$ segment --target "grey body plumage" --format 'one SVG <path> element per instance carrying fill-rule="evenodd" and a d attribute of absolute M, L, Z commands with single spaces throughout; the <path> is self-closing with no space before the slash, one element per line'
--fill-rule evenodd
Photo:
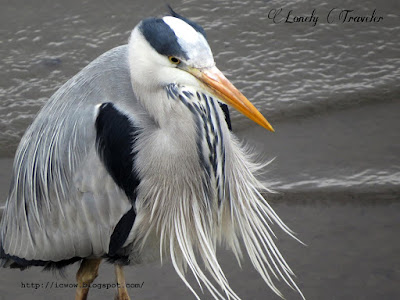
<path fill-rule="evenodd" d="M 49 100 L 25 134 L 16 153 L 10 192 L 1 223 L 0 242 L 1 265 L 24 268 L 34 265 L 49 267 L 66 265 L 86 257 L 105 257 L 122 264 L 137 264 L 169 256 L 177 272 L 198 298 L 184 277 L 185 266 L 189 266 L 196 279 L 206 287 L 216 299 L 226 298 L 239 299 L 229 285 L 216 257 L 216 248 L 219 243 L 227 243 L 239 260 L 242 255 L 239 240 L 243 239 L 243 244 L 254 266 L 271 288 L 280 295 L 273 283 L 270 272 L 300 292 L 292 279 L 292 272 L 280 254 L 273 241 L 273 234 L 269 224 L 275 222 L 287 233 L 292 234 L 262 197 L 261 192 L 267 190 L 253 175 L 263 166 L 254 163 L 230 130 L 229 116 L 221 101 L 228 103 L 233 96 L 221 96 L 215 82 L 227 80 L 217 70 L 203 31 L 176 16 L 159 19 L 146 19 L 133 30 L 129 44 L 112 49 L 96 59 L 59 89 Z M 199 266 L 197 257 L 201 258 L 220 289 L 216 288 Z M 253 116 L 252 108 L 240 104 L 239 109 L 245 114 Z M 258 123 L 267 128 L 268 123 L 257 116 Z"/>
<path fill-rule="evenodd" d="M 74 257 L 85 257 L 92 254 L 103 255 L 108 248 L 108 239 L 120 217 L 130 209 L 130 203 L 123 191 L 116 185 L 99 158 L 96 148 L 96 134 L 95 130 L 96 106 L 100 104 L 99 99 L 115 99 L 111 91 L 121 91 L 117 98 L 119 103 L 136 101 L 129 78 L 129 70 L 124 62 L 127 54 L 126 45 L 114 49 L 97 59 L 68 82 L 48 101 L 22 139 L 16 155 L 13 172 L 13 180 L 5 214 L 2 220 L 2 247 L 16 256 L 28 260 L 57 261 Z M 114 199 L 121 199 L 118 208 L 112 208 Z M 108 89 L 102 89 L 102 82 L 107 82 Z M 90 228 L 97 232 L 90 233 Z"/>

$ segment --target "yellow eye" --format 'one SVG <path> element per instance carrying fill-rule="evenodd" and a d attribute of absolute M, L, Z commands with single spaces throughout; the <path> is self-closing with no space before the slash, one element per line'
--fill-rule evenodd
<path fill-rule="evenodd" d="M 175 64 L 179 64 L 181 61 L 177 58 L 173 56 L 170 56 L 168 57 L 171 63 Z"/>

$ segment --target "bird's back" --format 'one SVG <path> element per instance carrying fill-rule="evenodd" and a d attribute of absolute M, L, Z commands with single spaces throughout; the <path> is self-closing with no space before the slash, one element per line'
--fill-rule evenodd
<path fill-rule="evenodd" d="M 136 99 L 131 86 L 127 56 L 127 46 L 121 46 L 111 50 L 99 57 L 61 87 L 47 102 L 23 137 L 17 150 L 14 163 L 11 187 L 1 223 L 0 248 L 3 265 L 13 261 L 23 266 L 34 265 L 46 265 L 46 261 L 62 261 L 90 255 L 102 255 L 108 250 L 110 232 L 121 217 L 131 206 L 126 196 L 114 182 L 99 160 L 95 147 L 96 134 L 95 129 L 96 105 L 106 102 L 117 102 L 123 106 L 129 102 L 134 104 Z M 112 198 L 121 199 L 120 204 L 110 209 Z"/>

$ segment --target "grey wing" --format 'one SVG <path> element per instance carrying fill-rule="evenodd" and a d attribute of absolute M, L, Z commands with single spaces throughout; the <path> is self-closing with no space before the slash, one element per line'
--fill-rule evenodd
<path fill-rule="evenodd" d="M 0 256 L 3 266 L 15 262 L 20 268 L 32 265 L 42 265 L 47 266 L 48 262 L 73 262 L 80 258 L 93 256 L 116 255 L 125 242 L 135 218 L 135 191 L 138 181 L 133 171 L 133 155 L 132 149 L 138 130 L 132 112 L 129 118 L 122 113 L 121 107 L 129 107 L 133 112 L 137 102 L 131 86 L 126 46 L 122 46 L 109 51 L 98 58 L 70 80 L 51 97 L 25 134 L 19 146 L 15 157 L 11 187 L 1 223 L 0 242 Z M 122 153 L 113 143 L 125 143 L 128 148 Z M 128 158 L 132 163 L 126 164 Z"/>

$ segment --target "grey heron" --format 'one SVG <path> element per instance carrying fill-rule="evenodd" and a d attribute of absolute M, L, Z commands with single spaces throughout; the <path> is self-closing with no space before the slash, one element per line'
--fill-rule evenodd
<path fill-rule="evenodd" d="M 270 224 L 274 222 L 290 235 L 294 236 L 269 205 L 260 192 L 268 190 L 254 175 L 263 166 L 254 162 L 251 153 L 242 146 L 230 130 L 229 105 L 265 128 L 273 131 L 271 125 L 243 94 L 236 89 L 217 68 L 204 31 L 199 25 L 177 14 L 171 9 L 170 15 L 160 18 L 149 18 L 141 21 L 133 30 L 127 45 L 117 47 L 100 56 L 62 86 L 46 103 L 24 135 L 16 152 L 10 191 L 1 221 L 0 244 L 1 266 L 24 269 L 33 266 L 41 266 L 46 269 L 61 268 L 76 262 L 81 262 L 77 275 L 78 286 L 75 299 L 86 299 L 90 285 L 96 278 L 102 259 L 115 264 L 119 299 L 129 299 L 125 284 L 122 266 L 140 264 L 168 257 L 180 277 L 198 299 L 198 295 L 185 278 L 185 271 L 189 268 L 200 286 L 205 286 L 215 299 L 240 299 L 230 286 L 216 256 L 216 247 L 222 243 L 226 244 L 240 261 L 244 247 L 254 267 L 273 291 L 282 296 L 273 281 L 273 277 L 281 279 L 302 295 L 292 278 L 293 273 L 275 245 Z M 199 260 L 203 262 L 207 273 L 200 267 Z"/>

